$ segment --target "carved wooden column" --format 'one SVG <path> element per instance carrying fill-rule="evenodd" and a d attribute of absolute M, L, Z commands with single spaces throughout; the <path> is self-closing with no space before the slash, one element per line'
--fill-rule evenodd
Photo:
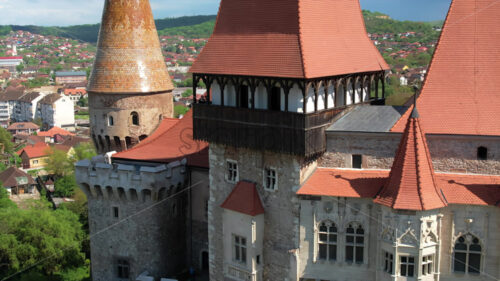
<path fill-rule="evenodd" d="M 324 92 L 325 96 L 324 101 L 324 108 L 327 109 L 328 109 L 329 104 L 328 101 L 328 94 L 329 84 L 328 80 L 324 80 L 323 83 Z"/>
<path fill-rule="evenodd" d="M 383 75 L 381 81 L 382 79 L 382 98 L 385 98 L 385 75 Z"/>
<path fill-rule="evenodd" d="M 379 97 L 379 79 L 380 78 L 376 77 L 375 82 L 375 88 L 376 86 L 375 95 L 375 99 L 378 99 Z"/>

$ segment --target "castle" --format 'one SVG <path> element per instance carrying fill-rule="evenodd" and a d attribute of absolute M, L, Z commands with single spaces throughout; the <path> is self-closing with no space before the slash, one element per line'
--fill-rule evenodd
<path fill-rule="evenodd" d="M 192 109 L 181 120 L 169 118 L 171 84 L 164 65 L 143 62 L 158 58 L 154 25 L 148 0 L 123 1 L 106 0 L 98 48 L 106 48 L 105 42 L 122 42 L 110 49 L 126 55 L 106 57 L 105 51 L 97 57 L 89 91 L 96 101 L 92 126 L 95 142 L 102 152 L 114 150 L 110 138 L 116 134 L 122 151 L 76 164 L 77 181 L 88 197 L 93 280 L 154 280 L 177 277 L 185 269 L 209 270 L 210 280 L 248 281 L 455 280 L 498 280 L 500 276 L 500 211 L 500 98 L 494 83 L 500 79 L 500 57 L 496 48 L 500 40 L 500 6 L 493 0 L 453 0 L 427 77 L 418 99 L 409 107 L 385 106 L 385 77 L 390 69 L 367 36 L 358 1 L 350 0 L 222 0 L 213 35 L 192 67 L 194 91 L 202 80 L 209 90 L 204 98 L 193 101 Z M 139 55 L 132 36 L 142 33 L 147 31 L 151 44 L 141 45 L 148 50 Z M 134 141 L 121 142 L 122 134 L 113 132 L 115 124 Z M 138 113 L 141 122 L 133 126 L 134 113 Z M 124 98 L 135 102 L 118 103 Z"/>

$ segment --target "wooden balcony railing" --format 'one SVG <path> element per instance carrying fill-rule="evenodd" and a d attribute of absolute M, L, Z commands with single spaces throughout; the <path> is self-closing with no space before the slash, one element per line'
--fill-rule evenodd
<path fill-rule="evenodd" d="M 246 148 L 292 154 L 307 157 L 311 157 L 324 152 L 326 148 L 326 140 L 325 131 L 335 116 L 344 109 L 332 109 L 309 114 L 228 107 L 198 103 L 193 105 L 194 129 L 193 135 L 195 139 L 242 148 Z"/>

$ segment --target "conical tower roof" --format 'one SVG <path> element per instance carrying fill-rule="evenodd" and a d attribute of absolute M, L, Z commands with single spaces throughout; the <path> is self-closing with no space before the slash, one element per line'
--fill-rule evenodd
<path fill-rule="evenodd" d="M 169 91 L 174 88 L 165 64 L 151 8 L 148 0 L 106 0 L 104 8 L 98 42 L 97 53 L 88 87 L 88 92 L 105 93 L 147 93 Z"/>
<path fill-rule="evenodd" d="M 420 126 L 419 115 L 415 107 L 409 118 L 387 182 L 379 193 L 374 202 L 396 209 L 421 211 L 441 208 L 447 205 L 441 193 L 436 184 L 433 167 L 424 132 Z"/>
<path fill-rule="evenodd" d="M 346 74 L 381 71 L 390 69 L 367 35 L 361 10 L 358 0 L 271 0 L 222 0 L 220 6 L 214 33 L 191 69 L 191 73 L 197 73 L 300 78 L 313 78 L 334 76 Z"/>

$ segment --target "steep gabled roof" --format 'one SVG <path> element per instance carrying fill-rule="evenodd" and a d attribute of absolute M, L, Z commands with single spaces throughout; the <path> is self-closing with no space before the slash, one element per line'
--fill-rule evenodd
<path fill-rule="evenodd" d="M 396 155 L 393 164 L 389 177 L 383 188 L 374 201 L 375 202 L 395 209 L 414 210 L 429 210 L 443 207 L 447 205 L 443 197 L 436 184 L 433 167 L 424 132 L 419 121 L 419 115 L 416 109 L 414 109 L 408 121 Z"/>
<path fill-rule="evenodd" d="M 313 78 L 374 71 L 389 70 L 388 66 L 367 35 L 359 3 L 357 0 L 319 0 L 315 1 L 305 0 L 222 0 L 220 6 L 214 33 L 189 72 L 196 73 L 303 78 Z"/>
<path fill-rule="evenodd" d="M 149 1 L 145 0 L 124 1 L 116 0 L 106 0 L 105 2 L 98 42 L 96 57 L 87 90 L 91 92 L 104 93 L 145 93 L 169 91 L 173 89 L 173 85 L 167 70 L 162 53 L 158 36 Z"/>
<path fill-rule="evenodd" d="M 233 190 L 221 206 L 223 208 L 251 216 L 255 216 L 265 213 L 264 208 L 260 199 L 255 183 L 241 181 L 236 184 Z"/>
<path fill-rule="evenodd" d="M 422 115 L 421 123 L 425 126 L 427 134 L 448 134 L 500 136 L 500 93 L 497 88 L 500 75 L 500 11 L 500 2 L 493 0 L 453 0 L 423 88 L 418 100 L 419 110 Z M 393 131 L 401 133 L 404 129 L 409 112 L 394 126 Z"/>
<path fill-rule="evenodd" d="M 10 167 L 4 171 L 0 173 L 0 181 L 3 185 L 5 187 L 13 187 L 18 185 L 17 182 L 16 178 L 22 177 L 26 177 L 28 180 L 28 184 L 35 184 L 35 182 L 31 176 L 23 171 L 15 167 Z"/>
<path fill-rule="evenodd" d="M 131 149 L 113 155 L 113 159 L 167 163 L 186 158 L 188 165 L 193 166 L 207 168 L 209 167 L 208 160 L 208 143 L 193 140 L 193 127 L 192 110 L 190 110 L 181 120 L 169 119 L 164 119 L 158 129 L 150 136 Z"/>
<path fill-rule="evenodd" d="M 33 145 L 29 145 L 25 147 L 21 150 L 17 152 L 20 156 L 24 153 L 26 154 L 29 159 L 35 158 L 44 157 L 48 155 L 50 150 L 50 146 L 48 144 L 44 143 L 37 143 Z"/>
<path fill-rule="evenodd" d="M 54 127 L 50 129 L 47 131 L 40 132 L 37 134 L 38 136 L 49 137 L 54 137 L 55 135 L 68 136 L 74 136 L 74 134 L 63 129 L 59 127 L 55 126 Z"/>

